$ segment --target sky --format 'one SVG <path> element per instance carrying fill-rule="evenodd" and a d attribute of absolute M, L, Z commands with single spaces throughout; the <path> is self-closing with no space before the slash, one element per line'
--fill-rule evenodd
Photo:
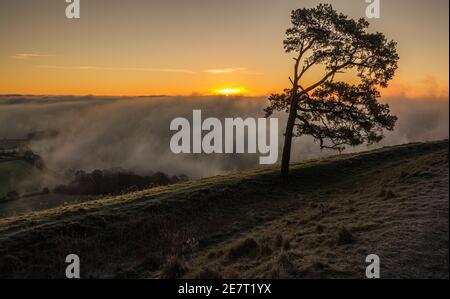
<path fill-rule="evenodd" d="M 238 89 L 247 95 L 258 96 L 280 91 L 289 85 L 288 78 L 293 69 L 291 56 L 285 53 L 282 46 L 285 30 L 290 26 L 290 11 L 297 8 L 312 7 L 320 3 L 331 3 L 337 10 L 355 18 L 365 17 L 366 0 L 225 0 L 81 0 L 81 18 L 68 20 L 65 15 L 65 0 L 0 0 L 0 94 L 95 95 L 207 95 L 218 89 Z M 381 0 L 381 19 L 371 19 L 371 31 L 379 31 L 398 42 L 398 50 L 401 58 L 397 75 L 383 95 L 388 96 L 400 96 L 413 99 L 439 98 L 448 100 L 449 0 Z"/>

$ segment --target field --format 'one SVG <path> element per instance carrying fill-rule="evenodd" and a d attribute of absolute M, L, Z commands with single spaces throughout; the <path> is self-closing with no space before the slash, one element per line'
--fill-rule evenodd
<path fill-rule="evenodd" d="M 25 161 L 21 160 L 14 160 L 4 161 L 0 160 L 0 198 L 6 195 L 9 191 L 15 190 L 18 185 L 17 184 L 22 181 L 28 177 L 30 177 L 38 171 L 32 166 L 32 165 Z"/>
<path fill-rule="evenodd" d="M 66 206 L 9 218 L 0 219 L 0 276 L 27 278 L 65 277 L 65 256 L 74 253 L 80 255 L 82 278 L 365 278 L 366 255 L 376 254 L 381 258 L 381 278 L 448 278 L 448 178 L 448 141 L 412 144 L 309 161 L 293 165 L 289 182 L 281 182 L 277 168 L 260 169 L 204 179 Z"/>

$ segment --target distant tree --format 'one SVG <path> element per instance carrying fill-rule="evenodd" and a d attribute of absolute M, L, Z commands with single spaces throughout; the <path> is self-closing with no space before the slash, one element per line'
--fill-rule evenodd
<path fill-rule="evenodd" d="M 68 185 L 61 185 L 54 188 L 54 194 L 73 194 L 96 195 L 119 194 L 142 190 L 154 187 L 177 183 L 181 181 L 188 180 L 188 177 L 184 175 L 169 177 L 166 173 L 158 172 L 150 176 L 140 175 L 119 168 L 111 170 L 95 170 L 91 173 L 87 173 L 83 171 L 76 171 L 73 179 Z"/>
<path fill-rule="evenodd" d="M 16 200 L 20 198 L 20 196 L 18 192 L 14 190 L 9 192 L 6 195 L 6 200 Z"/>
<path fill-rule="evenodd" d="M 294 76 L 289 78 L 292 85 L 281 94 L 272 94 L 269 99 L 270 104 L 265 110 L 268 118 L 275 111 L 286 111 L 289 115 L 286 127 L 281 169 L 283 178 L 288 178 L 292 138 L 304 135 L 310 135 L 320 143 L 320 147 L 342 151 L 345 145 L 355 146 L 365 143 L 372 144 L 380 141 L 383 137 L 383 129 L 393 130 L 397 119 L 390 114 L 389 106 L 378 102 L 380 95 L 377 87 L 385 87 L 394 76 L 399 58 L 394 41 L 388 41 L 382 33 L 368 33 L 369 22 L 361 18 L 357 21 L 335 11 L 331 5 L 321 4 L 315 8 L 294 10 L 291 15 L 292 27 L 287 30 L 284 48 L 287 53 L 295 53 Z M 305 86 L 305 75 L 315 69 L 316 75 L 318 67 L 323 72 L 322 77 L 312 84 Z M 356 84 L 338 81 L 336 75 L 350 71 L 355 74 Z"/>

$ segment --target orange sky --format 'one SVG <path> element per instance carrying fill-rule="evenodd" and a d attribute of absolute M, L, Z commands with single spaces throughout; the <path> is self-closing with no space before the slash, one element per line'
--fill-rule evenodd
<path fill-rule="evenodd" d="M 319 2 L 332 3 L 335 8 L 355 18 L 365 17 L 365 0 L 327 1 L 303 0 L 163 0 L 131 0 L 127 1 L 111 0 L 81 0 L 81 20 L 66 20 L 64 12 L 66 3 L 61 0 L 20 0 L 8 1 L 0 0 L 0 94 L 21 93 L 25 94 L 122 95 L 149 95 L 160 94 L 173 95 L 210 94 L 217 88 L 243 88 L 248 95 L 264 95 L 287 87 L 293 60 L 281 49 L 284 32 L 289 25 L 289 14 L 293 8 L 316 6 Z M 416 98 L 448 98 L 448 0 L 421 1 L 417 0 L 382 0 L 381 19 L 371 21 L 373 30 L 381 31 L 399 43 L 400 67 L 395 79 L 383 95 Z M 315 72 L 307 80 L 313 80 L 321 74 Z"/>

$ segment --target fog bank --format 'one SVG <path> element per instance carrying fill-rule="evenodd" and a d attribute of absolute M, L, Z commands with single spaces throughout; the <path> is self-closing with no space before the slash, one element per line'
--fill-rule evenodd
<path fill-rule="evenodd" d="M 259 154 L 229 155 L 224 154 L 210 155 L 176 155 L 171 153 L 169 142 L 174 132 L 170 132 L 170 123 L 174 118 L 181 117 L 192 119 L 192 110 L 201 109 L 203 118 L 214 117 L 221 119 L 228 117 L 264 117 L 264 109 L 267 103 L 265 98 L 223 97 L 144 97 L 122 98 L 98 97 L 51 97 L 19 96 L 0 96 L 0 138 L 21 138 L 34 131 L 58 130 L 59 134 L 56 138 L 33 142 L 30 147 L 43 158 L 49 168 L 59 172 L 69 169 L 82 170 L 106 169 L 120 167 L 140 173 L 148 173 L 162 171 L 171 174 L 185 174 L 193 178 L 210 176 L 258 166 Z M 399 117 L 395 132 L 386 132 L 386 138 L 379 144 L 370 148 L 414 142 L 448 139 L 449 110 L 448 101 L 438 100 L 408 100 L 399 98 L 389 100 L 392 112 Z M 297 161 L 337 153 L 328 151 L 320 151 L 318 144 L 308 137 L 296 138 L 294 145 L 293 160 Z M 286 114 L 275 114 L 279 119 L 279 151 L 280 155 L 283 139 L 282 133 L 285 125 Z M 367 146 L 360 146 L 346 151 L 367 150 Z"/>

